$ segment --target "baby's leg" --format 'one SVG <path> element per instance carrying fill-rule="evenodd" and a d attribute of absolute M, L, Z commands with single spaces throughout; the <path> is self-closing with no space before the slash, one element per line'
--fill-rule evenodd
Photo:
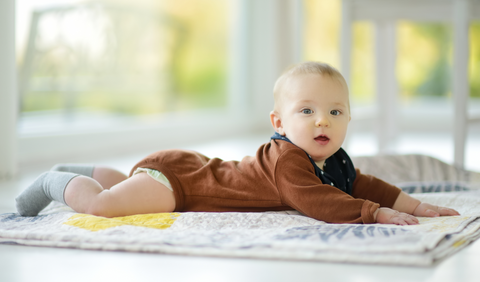
<path fill-rule="evenodd" d="M 103 188 L 104 189 L 109 189 L 115 185 L 128 179 L 126 175 L 119 171 L 109 167 L 99 166 L 95 166 L 94 170 L 93 171 L 93 176 L 92 178 L 99 182 L 99 183 Z"/>
<path fill-rule="evenodd" d="M 16 197 L 16 207 L 20 215 L 25 216 L 35 216 L 49 204 L 53 200 L 64 203 L 64 190 L 71 180 L 79 176 L 79 174 L 69 172 L 49 171 L 42 174 L 28 187 L 20 195 Z"/>
<path fill-rule="evenodd" d="M 104 166 L 95 166 L 87 164 L 70 164 L 58 164 L 53 167 L 51 171 L 69 172 L 86 176 L 97 180 L 104 189 L 109 189 L 113 186 L 127 179 L 127 176 L 121 172 L 112 168 Z"/>
<path fill-rule="evenodd" d="M 66 204 L 78 212 L 107 217 L 112 217 L 151 213 L 172 212 L 175 208 L 175 199 L 172 191 L 145 173 L 139 173 L 118 184 L 113 186 L 110 190 L 103 189 L 99 182 L 91 178 L 80 176 L 72 179 L 66 187 L 64 195 Z"/>

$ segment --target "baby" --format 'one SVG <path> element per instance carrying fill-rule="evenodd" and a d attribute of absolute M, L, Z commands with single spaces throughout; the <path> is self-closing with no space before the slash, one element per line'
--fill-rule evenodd
<path fill-rule="evenodd" d="M 409 196 L 398 188 L 372 176 L 363 174 L 354 167 L 349 157 L 341 147 L 351 118 L 347 84 L 341 74 L 335 69 L 326 64 L 314 62 L 305 62 L 288 69 L 277 81 L 274 88 L 274 109 L 270 114 L 271 122 L 276 132 L 268 143 L 261 145 L 254 157 L 247 156 L 240 161 L 223 161 L 217 158 L 211 159 L 197 152 L 182 150 L 164 150 L 151 154 L 134 166 L 129 178 L 112 168 L 81 165 L 57 165 L 51 171 L 43 173 L 16 199 L 18 212 L 24 216 L 35 216 L 53 200 L 66 204 L 77 212 L 109 217 L 148 213 L 197 211 L 210 212 L 254 212 L 288 210 L 296 210 L 307 216 L 330 223 L 379 223 L 405 225 L 419 223 L 415 216 L 431 217 L 460 215 L 455 210 L 423 203 Z"/>

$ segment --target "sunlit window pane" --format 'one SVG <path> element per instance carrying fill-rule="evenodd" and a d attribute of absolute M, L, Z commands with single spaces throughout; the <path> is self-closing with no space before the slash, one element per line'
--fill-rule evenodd
<path fill-rule="evenodd" d="M 226 106 L 230 26 L 229 21 L 230 1 L 220 0 L 200 0 L 196 1 L 178 0 L 148 1 L 129 0 L 117 1 L 108 0 L 86 1 L 19 0 L 17 4 L 17 48 L 20 76 L 21 111 L 23 119 L 40 114 L 60 119 L 75 120 L 83 115 L 134 116 L 193 110 L 205 108 L 220 108 Z"/>

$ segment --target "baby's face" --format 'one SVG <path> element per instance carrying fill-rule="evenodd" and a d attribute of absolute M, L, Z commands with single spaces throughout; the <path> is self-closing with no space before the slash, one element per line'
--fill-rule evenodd
<path fill-rule="evenodd" d="M 296 145 L 306 151 L 321 168 L 325 160 L 339 150 L 344 141 L 350 119 L 348 92 L 347 88 L 338 79 L 316 74 L 305 74 L 293 77 L 289 81 L 285 83 L 280 103 L 279 114 L 281 122 L 281 126 L 276 128 L 277 132 L 287 137 Z"/>

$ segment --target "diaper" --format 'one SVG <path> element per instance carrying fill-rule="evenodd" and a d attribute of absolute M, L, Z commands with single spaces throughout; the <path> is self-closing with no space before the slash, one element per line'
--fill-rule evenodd
<path fill-rule="evenodd" d="M 152 169 L 146 168 L 142 168 L 138 167 L 134 172 L 133 175 L 135 175 L 139 173 L 146 173 L 151 177 L 165 186 L 170 190 L 173 192 L 172 186 L 171 185 L 169 181 L 164 174 L 159 171 Z"/>

